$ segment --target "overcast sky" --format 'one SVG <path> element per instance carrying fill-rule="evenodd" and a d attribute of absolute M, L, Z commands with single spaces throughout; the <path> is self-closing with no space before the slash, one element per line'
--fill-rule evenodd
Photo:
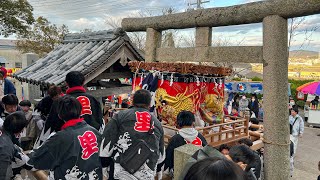
<path fill-rule="evenodd" d="M 34 7 L 34 11 L 35 17 L 40 16 L 44 16 L 52 23 L 59 25 L 66 24 L 71 32 L 78 32 L 84 29 L 101 30 L 110 29 L 105 22 L 106 18 L 111 17 L 118 20 L 124 17 L 133 16 L 137 15 L 141 11 L 145 12 L 146 11 L 156 15 L 161 13 L 162 9 L 172 7 L 178 12 L 183 12 L 188 8 L 187 3 L 189 2 L 193 3 L 197 0 L 53 0 L 29 0 L 30 4 Z M 241 41 L 241 45 L 262 45 L 262 25 L 260 24 L 245 25 L 222 27 L 213 29 L 213 38 L 222 38 L 227 39 L 235 44 Z M 320 26 L 320 15 L 315 15 L 307 17 L 298 32 L 299 34 L 295 39 L 292 50 L 299 49 L 305 38 L 304 31 L 305 29 L 309 29 L 316 26 Z M 252 2 L 258 0 L 210 0 L 210 2 L 202 5 L 205 8 L 222 7 Z M 316 51 L 320 51 L 320 27 L 312 36 L 310 41 L 302 47 L 305 49 Z"/>

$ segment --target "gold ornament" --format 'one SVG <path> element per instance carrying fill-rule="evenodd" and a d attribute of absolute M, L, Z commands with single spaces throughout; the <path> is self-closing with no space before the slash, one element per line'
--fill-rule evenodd
<path fill-rule="evenodd" d="M 169 125 L 173 126 L 176 126 L 176 116 L 174 116 L 174 113 L 175 109 L 171 106 L 167 105 L 165 105 L 162 110 L 161 115 L 161 116 L 165 122 L 166 121 Z"/>
<path fill-rule="evenodd" d="M 213 94 L 207 94 L 205 97 L 205 107 L 212 112 L 216 114 L 217 114 L 221 115 L 223 111 L 223 99 L 218 96 L 219 95 Z"/>
<path fill-rule="evenodd" d="M 188 90 L 187 87 L 184 93 L 179 93 L 175 96 L 171 96 L 167 93 L 165 89 L 161 88 L 158 88 L 156 92 L 156 104 L 157 108 L 161 107 L 161 101 L 164 100 L 168 103 L 166 104 L 170 106 L 168 107 L 172 107 L 174 110 L 175 111 L 171 112 L 174 119 L 175 120 L 179 112 L 185 110 L 189 111 L 194 112 L 194 106 L 193 102 L 191 98 L 196 93 L 194 93 L 187 95 L 186 94 Z"/>

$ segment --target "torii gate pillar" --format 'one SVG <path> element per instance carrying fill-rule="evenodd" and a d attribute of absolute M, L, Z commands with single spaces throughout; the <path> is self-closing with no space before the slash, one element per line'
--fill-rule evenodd
<path fill-rule="evenodd" d="M 264 125 L 265 129 L 264 133 L 265 143 L 265 151 L 266 155 L 264 156 L 265 166 L 265 179 L 271 180 L 276 179 L 289 179 L 289 149 L 289 141 L 288 103 L 288 44 L 287 46 L 288 39 L 287 20 L 277 15 L 271 15 L 273 16 L 268 16 L 263 19 L 263 68 L 264 103 L 263 101 L 265 118 Z"/>

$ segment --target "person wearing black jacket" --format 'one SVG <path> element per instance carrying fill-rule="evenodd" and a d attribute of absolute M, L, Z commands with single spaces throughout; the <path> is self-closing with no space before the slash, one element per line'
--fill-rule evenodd
<path fill-rule="evenodd" d="M 45 97 L 36 105 L 35 110 L 36 110 L 41 113 L 41 116 L 43 120 L 46 120 L 48 115 L 49 115 L 52 105 L 53 101 L 59 98 L 60 95 L 62 91 L 60 87 L 53 85 L 55 86 L 50 86 L 48 90 L 48 95 Z"/>
<path fill-rule="evenodd" d="M 258 99 L 256 94 L 253 94 L 251 98 L 251 102 L 250 100 L 248 107 L 250 110 L 250 115 L 251 117 L 254 112 L 256 118 L 258 118 L 259 110 L 259 104 Z"/>
<path fill-rule="evenodd" d="M 319 96 L 316 96 L 314 100 L 311 101 L 311 104 L 314 106 L 318 107 L 319 101 Z"/>
<path fill-rule="evenodd" d="M 2 98 L 2 104 L 0 106 L 0 116 L 3 121 L 5 120 L 8 115 L 14 112 L 22 110 L 21 109 L 18 105 L 18 99 L 16 95 L 12 94 L 8 94 Z"/>
<path fill-rule="evenodd" d="M 232 161 L 238 164 L 245 172 L 247 176 L 247 180 L 257 180 L 257 178 L 254 173 L 252 169 L 253 167 L 254 169 L 254 165 L 256 162 L 256 155 L 254 151 L 250 149 L 247 145 L 243 145 L 243 144 L 241 145 L 237 145 L 232 147 L 229 152 L 229 155 Z M 261 160 L 260 163 L 261 165 Z M 259 159 L 260 161 L 260 158 Z"/>
<path fill-rule="evenodd" d="M 104 123 L 102 111 L 102 108 L 98 100 L 92 96 L 86 93 L 85 87 L 83 87 L 85 79 L 84 75 L 80 72 L 76 71 L 70 71 L 66 76 L 66 83 L 69 88 L 68 88 L 66 92 L 66 96 L 71 96 L 77 99 L 80 103 L 82 107 L 81 116 L 85 120 L 87 124 L 93 127 L 102 133 L 104 128 Z M 59 106 L 57 100 L 53 102 L 51 110 L 45 123 L 45 125 L 39 139 L 40 143 L 38 141 L 37 144 L 41 145 L 49 136 L 53 132 L 59 131 L 64 123 L 58 116 L 58 110 Z"/>
<path fill-rule="evenodd" d="M 62 92 L 61 88 L 57 86 L 53 85 L 54 86 L 50 86 L 48 90 L 48 95 L 45 97 L 36 105 L 34 110 L 32 114 L 34 120 L 39 130 L 42 131 L 45 121 L 46 121 L 49 114 L 54 100 L 57 100 L 60 96 Z M 38 143 L 42 143 L 38 138 L 35 145 L 35 147 L 37 147 L 41 144 Z M 39 138 L 39 137 L 40 136 L 36 137 Z"/>
<path fill-rule="evenodd" d="M 207 145 L 207 143 L 205 139 L 194 127 L 195 118 L 193 114 L 189 111 L 182 111 L 178 114 L 177 118 L 177 122 L 178 126 L 180 129 L 178 133 L 171 138 L 169 143 L 166 149 L 166 155 L 164 171 L 165 170 L 169 168 L 169 171 L 173 171 L 174 167 L 174 149 L 184 145 L 187 144 L 192 144 L 196 146 L 203 147 Z"/>
<path fill-rule="evenodd" d="M 22 131 L 27 124 L 27 121 L 24 114 L 21 112 L 15 112 L 7 116 L 7 118 L 3 123 L 3 127 L 0 128 L 0 179 L 3 180 L 10 180 L 12 177 L 14 173 L 12 168 L 18 169 L 16 168 L 25 163 L 25 162 L 19 165 L 16 163 L 12 163 L 13 161 L 17 162 L 19 158 L 22 162 L 22 154 L 19 147 L 16 144 L 16 136 L 18 136 Z M 14 160 L 17 158 L 17 161 Z"/>
<path fill-rule="evenodd" d="M 261 178 L 260 177 L 262 164 L 261 161 L 259 154 L 255 151 L 252 150 L 253 154 L 254 160 L 251 164 L 249 164 L 257 179 Z M 242 138 L 244 139 L 241 139 L 237 142 L 241 145 L 245 145 L 249 147 L 250 147 L 254 144 L 253 143 L 250 139 L 246 138 Z"/>
<path fill-rule="evenodd" d="M 69 180 L 70 179 L 81 179 L 85 180 L 102 179 L 102 167 L 99 155 L 99 149 L 101 142 L 101 134 L 94 128 L 90 126 L 80 117 L 82 109 L 81 105 L 76 98 L 69 96 L 64 96 L 58 100 L 58 114 L 64 123 L 60 131 L 52 136 L 40 147 L 30 154 L 30 159 L 27 164 L 34 170 L 50 170 L 54 173 L 49 175 L 55 179 Z"/>
<path fill-rule="evenodd" d="M 16 95 L 12 94 L 8 94 L 2 98 L 2 105 L 0 105 L 0 127 L 1 129 L 2 125 L 7 117 L 11 114 L 18 111 L 21 111 L 21 109 L 18 105 L 18 99 Z M 18 137 L 13 137 L 12 141 L 18 146 L 21 146 L 19 139 L 20 135 L 19 137 L 17 136 Z"/>
<path fill-rule="evenodd" d="M 100 157 L 103 158 L 102 163 L 109 158 L 114 159 L 114 173 L 110 171 L 110 175 L 109 179 L 117 179 L 134 180 L 138 179 L 149 180 L 154 180 L 156 171 L 156 166 L 164 160 L 164 132 L 161 123 L 153 114 L 148 111 L 151 103 L 151 96 L 150 92 L 144 89 L 136 91 L 133 97 L 133 107 L 120 111 L 113 116 L 106 126 L 103 135 L 103 145 L 100 151 Z"/>

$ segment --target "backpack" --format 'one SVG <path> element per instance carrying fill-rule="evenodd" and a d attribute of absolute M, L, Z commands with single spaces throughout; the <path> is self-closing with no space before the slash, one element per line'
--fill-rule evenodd
<path fill-rule="evenodd" d="M 140 168 L 147 160 L 152 152 L 149 147 L 147 143 L 144 140 L 140 139 L 139 139 L 137 144 L 134 147 L 130 148 L 132 147 L 128 148 L 131 150 L 125 152 L 123 156 L 121 156 L 120 160 L 120 164 L 125 170 L 131 174 L 133 174 L 140 169 Z"/>
<path fill-rule="evenodd" d="M 121 156 L 120 157 L 120 164 L 125 170 L 131 174 L 133 174 L 140 169 L 143 164 L 146 163 L 149 157 L 153 152 L 152 151 L 148 145 L 143 139 L 139 139 L 137 144 L 134 146 L 129 147 L 129 149 Z M 152 124 L 153 126 L 153 121 L 151 117 L 150 121 L 150 125 L 148 133 L 150 135 L 154 134 L 153 133 L 153 129 Z"/>

